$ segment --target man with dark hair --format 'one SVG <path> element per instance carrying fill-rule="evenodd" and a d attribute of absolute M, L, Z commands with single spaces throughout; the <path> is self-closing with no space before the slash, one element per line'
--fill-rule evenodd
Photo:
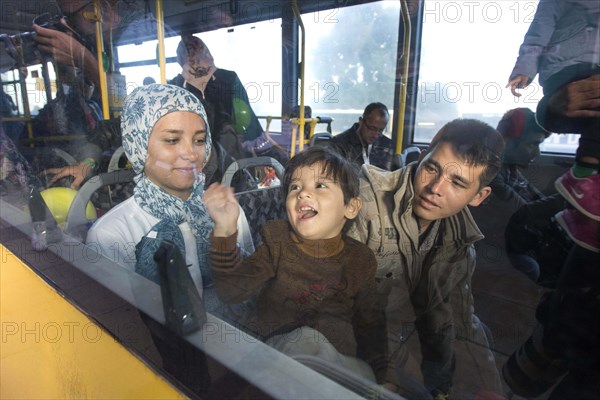
<path fill-rule="evenodd" d="M 483 325 L 474 314 L 471 280 L 475 264 L 474 242 L 483 238 L 467 207 L 480 205 L 491 193 L 490 183 L 500 169 L 504 143 L 499 133 L 487 124 L 472 119 L 457 119 L 446 124 L 433 139 L 427 151 L 423 152 L 421 160 L 394 172 L 383 171 L 368 165 L 362 167 L 360 192 L 364 205 L 350 230 L 349 235 L 368 245 L 374 252 L 378 261 L 377 279 L 379 291 L 388 294 L 387 318 L 391 349 L 405 353 L 404 361 L 410 360 L 402 334 L 403 324 L 414 324 L 419 337 L 422 357 L 421 369 L 425 385 L 435 398 L 446 398 L 452 386 L 456 355 L 467 366 L 474 367 L 479 374 L 470 376 L 471 383 L 481 390 L 501 392 L 502 388 Z"/>
<path fill-rule="evenodd" d="M 374 165 L 383 169 L 390 170 L 392 166 L 392 141 L 382 134 L 387 126 L 389 119 L 389 113 L 387 108 L 383 103 L 375 102 L 368 105 L 365 109 L 362 115 L 352 127 L 334 137 L 331 142 L 332 148 L 346 158 L 360 167 L 364 164 Z"/>
<path fill-rule="evenodd" d="M 506 112 L 498 123 L 497 129 L 504 139 L 505 145 L 502 168 L 491 184 L 494 196 L 510 204 L 514 212 L 519 207 L 531 201 L 544 197 L 541 192 L 527 181 L 519 169 L 527 168 L 540 153 L 539 146 L 550 134 L 537 124 L 534 112 L 527 108 L 516 108 Z"/>

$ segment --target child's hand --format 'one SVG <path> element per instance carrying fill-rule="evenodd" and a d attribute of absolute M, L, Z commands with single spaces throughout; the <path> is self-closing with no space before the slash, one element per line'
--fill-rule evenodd
<path fill-rule="evenodd" d="M 239 204 L 236 199 L 232 188 L 214 182 L 205 192 L 203 199 L 211 218 L 215 221 L 214 236 L 219 237 L 226 237 L 231 235 L 237 231 L 237 222 L 239 215 Z"/>
<path fill-rule="evenodd" d="M 515 97 L 519 97 L 522 95 L 515 90 L 524 88 L 528 86 L 529 77 L 525 75 L 516 75 L 513 79 L 509 80 L 508 85 L 507 83 L 506 88 L 510 87 L 511 91 L 511 92 Z"/>

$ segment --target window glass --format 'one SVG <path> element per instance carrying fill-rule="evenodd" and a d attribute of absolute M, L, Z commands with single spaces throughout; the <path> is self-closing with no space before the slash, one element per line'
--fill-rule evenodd
<path fill-rule="evenodd" d="M 274 19 L 261 22 L 197 34 L 206 44 L 214 58 L 216 67 L 220 68 L 235 71 L 239 77 L 247 92 L 251 106 L 257 116 L 280 116 L 282 91 L 281 84 L 282 69 L 281 44 L 281 19 Z"/>
<path fill-rule="evenodd" d="M 335 134 L 350 128 L 356 122 L 366 106 L 372 102 L 383 102 L 392 111 L 394 103 L 394 90 L 400 3 L 385 1 L 318 12 L 303 15 L 303 22 L 306 30 L 305 105 L 312 107 L 313 116 L 329 116 L 335 118 L 332 127 Z"/>
<path fill-rule="evenodd" d="M 213 56 L 217 67 L 224 69 L 235 71 L 246 89 L 250 103 L 256 115 L 261 116 L 280 116 L 282 91 L 281 84 L 281 19 L 277 19 L 201 33 L 195 35 L 203 40 Z M 153 57 L 156 52 L 157 41 L 150 41 L 140 45 L 128 45 L 119 47 L 119 60 L 123 63 L 150 60 L 149 55 Z M 149 76 L 160 82 L 160 68 L 156 65 L 144 65 L 146 66 L 124 67 L 119 70 L 126 77 L 128 93 L 141 84 L 144 78 Z M 165 49 L 166 57 L 176 57 L 176 50 L 180 40 L 179 36 L 165 39 Z M 166 65 L 166 80 L 172 79 L 182 71 L 178 63 L 172 62 Z M 274 123 L 272 128 L 277 129 L 279 123 Z M 264 118 L 260 121 L 264 124 Z"/>
<path fill-rule="evenodd" d="M 27 66 L 24 79 L 29 107 L 31 115 L 37 115 L 40 109 L 44 107 L 49 100 L 46 91 L 43 78 L 42 68 L 42 64 Z M 25 115 L 25 106 L 20 84 L 20 76 L 19 71 L 15 69 L 2 73 L 0 77 L 2 82 L 2 89 L 11 99 L 18 111 L 18 115 Z M 52 99 L 56 96 L 56 75 L 52 63 L 47 63 L 50 90 Z"/>
<path fill-rule="evenodd" d="M 538 1 L 448 1 L 426 0 L 424 6 L 420 72 L 418 86 L 414 140 L 418 143 L 428 143 L 443 124 L 457 117 L 481 119 L 495 127 L 503 114 L 510 109 L 520 107 L 535 109 L 543 94 L 537 78 L 525 89 L 520 90 L 521 98 L 514 97 L 506 86 L 518 54 L 519 47 L 536 11 Z M 546 151 L 573 152 L 576 147 L 577 135 L 552 135 L 541 148 Z"/>

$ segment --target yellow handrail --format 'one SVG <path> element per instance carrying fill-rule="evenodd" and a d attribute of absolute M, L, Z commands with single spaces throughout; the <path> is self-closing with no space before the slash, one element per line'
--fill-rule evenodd
<path fill-rule="evenodd" d="M 302 151 L 304 146 L 304 136 L 303 138 L 305 120 L 304 113 L 305 104 L 304 103 L 304 82 L 305 60 L 305 30 L 296 0 L 292 0 L 291 5 L 298 22 L 301 32 L 301 52 L 300 75 L 301 82 L 300 89 L 300 109 L 298 134 L 299 150 Z M 295 153 L 295 133 L 293 130 L 292 145 L 290 152 L 290 156 L 293 157 Z"/>
<path fill-rule="evenodd" d="M 100 88 L 103 116 L 105 120 L 111 119 L 110 118 L 108 95 L 108 88 L 106 74 L 104 67 L 104 47 L 102 27 L 102 16 L 100 0 L 94 0 L 94 17 L 96 32 L 96 44 L 98 69 Z"/>
<path fill-rule="evenodd" d="M 165 58 L 164 35 L 164 21 L 163 4 L 162 0 L 156 0 L 156 12 L 157 26 L 158 48 L 158 53 L 160 72 L 160 80 L 162 84 L 166 84 L 166 65 Z"/>
<path fill-rule="evenodd" d="M 410 53 L 411 27 L 410 17 L 407 4 L 407 0 L 401 0 L 401 10 L 404 27 L 404 38 L 402 54 L 403 60 L 403 65 L 401 77 L 401 84 L 400 101 L 397 119 L 397 124 L 398 128 L 396 134 L 395 154 L 401 154 L 403 145 L 404 118 L 406 105 L 407 81 Z"/>

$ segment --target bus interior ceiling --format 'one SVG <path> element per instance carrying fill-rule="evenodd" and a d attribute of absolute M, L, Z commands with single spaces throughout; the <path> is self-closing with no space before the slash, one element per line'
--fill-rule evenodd
<path fill-rule="evenodd" d="M 234 0 L 167 0 L 162 2 L 166 37 L 189 32 L 197 33 L 227 27 L 231 27 L 269 19 L 276 19 L 286 15 L 292 15 L 292 0 L 255 0 L 248 1 Z M 119 28 L 115 34 L 119 45 L 156 39 L 156 24 L 148 24 L 148 20 L 155 22 L 156 1 L 147 0 L 118 0 L 117 5 L 122 21 Z M 12 35 L 32 31 L 32 22 L 38 16 L 45 13 L 57 15 L 59 10 L 56 0 L 32 0 L 12 1 L 3 1 L 0 7 L 0 34 Z M 300 13 L 338 8 L 341 4 L 348 6 L 369 3 L 375 0 L 303 0 L 297 2 Z"/>

